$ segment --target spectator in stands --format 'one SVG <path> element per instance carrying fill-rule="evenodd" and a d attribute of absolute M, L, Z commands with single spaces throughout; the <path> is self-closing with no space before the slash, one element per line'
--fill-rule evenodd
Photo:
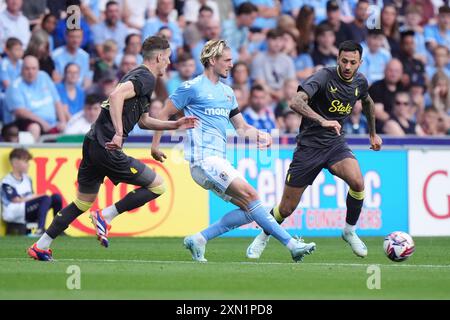
<path fill-rule="evenodd" d="M 440 113 L 436 108 L 432 107 L 429 108 L 425 109 L 424 114 L 421 120 L 420 124 L 423 131 L 425 135 L 432 136 L 436 136 L 445 134 L 439 131 L 439 125 Z"/>
<path fill-rule="evenodd" d="M 186 46 L 191 49 L 202 39 L 202 35 L 204 34 L 204 30 L 209 21 L 213 19 L 213 10 L 208 6 L 202 5 L 199 10 L 198 17 L 198 21 L 195 23 L 187 21 L 187 25 L 184 29 L 183 34 L 183 41 Z"/>
<path fill-rule="evenodd" d="M 0 13 L 0 52 L 2 52 L 5 45 L 7 39 L 12 37 L 16 38 L 20 40 L 24 47 L 28 46 L 29 41 L 31 36 L 29 20 L 23 15 L 21 11 L 23 3 L 23 0 L 6 0 L 6 9 Z"/>
<path fill-rule="evenodd" d="M 58 194 L 47 195 L 34 193 L 31 179 L 28 174 L 29 162 L 33 157 L 26 149 L 20 148 L 12 150 L 9 156 L 9 160 L 13 170 L 5 176 L 1 182 L 2 217 L 5 222 L 17 224 L 37 223 L 37 229 L 33 236 L 41 236 L 45 230 L 46 215 L 51 208 L 55 216 L 62 208 L 62 197 Z"/>
<path fill-rule="evenodd" d="M 338 50 L 334 44 L 335 42 L 335 35 L 332 28 L 327 24 L 320 24 L 316 29 L 316 33 L 315 37 L 316 41 L 314 48 L 311 54 L 312 59 L 315 66 L 325 67 L 332 66 L 336 65 Z"/>
<path fill-rule="evenodd" d="M 127 73 L 133 69 L 138 65 L 137 63 L 136 56 L 134 55 L 129 54 L 125 54 L 122 59 L 120 64 L 118 73 L 117 74 L 117 79 L 119 80 Z"/>
<path fill-rule="evenodd" d="M 89 87 L 92 82 L 91 72 L 89 66 L 89 54 L 80 47 L 83 37 L 83 31 L 80 29 L 66 29 L 66 45 L 58 48 L 53 51 L 52 56 L 55 63 L 55 68 L 58 75 L 62 76 L 64 73 L 64 69 L 67 64 L 71 62 L 78 64 L 80 68 L 80 77 L 79 84 L 85 88 Z"/>
<path fill-rule="evenodd" d="M 30 25 L 30 29 L 33 30 L 36 26 L 40 24 L 45 14 L 47 9 L 46 4 L 47 0 L 34 0 L 32 1 L 24 1 L 22 7 L 22 11 L 24 15 L 29 21 Z"/>
<path fill-rule="evenodd" d="M 183 46 L 182 32 L 179 27 L 177 23 L 169 19 L 171 13 L 174 8 L 174 0 L 158 0 L 156 12 L 156 16 L 148 19 L 144 26 L 142 30 L 142 38 L 145 39 L 149 36 L 156 35 L 162 27 L 168 27 L 172 32 L 172 40 L 176 47 L 178 48 Z"/>
<path fill-rule="evenodd" d="M 125 48 L 123 52 L 119 52 L 117 56 L 115 61 L 116 65 L 120 65 L 122 59 L 125 54 L 130 54 L 135 56 L 136 58 L 137 64 L 142 64 L 143 60 L 141 53 L 142 44 L 142 40 L 141 35 L 136 33 L 132 33 L 127 36 L 125 40 Z"/>
<path fill-rule="evenodd" d="M 1 130 L 2 141 L 4 142 L 15 143 L 19 143 L 19 129 L 15 123 L 10 123 L 3 126 Z"/>
<path fill-rule="evenodd" d="M 119 68 L 115 63 L 116 58 L 118 51 L 118 46 L 114 40 L 106 40 L 103 44 L 102 52 L 102 56 L 96 60 L 93 67 L 94 71 L 93 78 L 94 82 L 98 82 L 103 76 L 107 71 L 111 70 L 115 73 L 117 73 Z"/>
<path fill-rule="evenodd" d="M 349 24 L 349 28 L 351 32 L 352 36 L 352 40 L 357 41 L 355 42 L 362 43 L 367 37 L 368 33 L 368 29 L 366 24 L 369 17 L 369 5 L 370 5 L 368 0 L 359 0 L 356 5 L 354 13 L 355 17 L 353 21 Z"/>
<path fill-rule="evenodd" d="M 251 67 L 251 79 L 257 83 L 268 87 L 271 98 L 277 101 L 281 101 L 283 94 L 283 84 L 286 79 L 296 79 L 295 66 L 291 58 L 282 52 L 283 44 L 283 32 L 279 29 L 271 29 L 267 34 L 267 52 L 261 52 L 253 59 Z"/>
<path fill-rule="evenodd" d="M 439 71 L 440 71 L 444 72 L 450 79 L 450 49 L 447 47 L 440 45 L 438 45 L 435 49 L 433 54 L 434 60 L 434 65 L 428 65 L 426 66 L 426 70 L 427 80 L 431 80 L 435 73 Z"/>
<path fill-rule="evenodd" d="M 90 129 L 92 125 L 97 119 L 100 113 L 101 109 L 101 103 L 106 97 L 96 94 L 91 94 L 86 97 L 83 109 L 74 114 L 69 121 L 64 131 L 64 134 L 86 134 Z"/>
<path fill-rule="evenodd" d="M 411 82 L 424 82 L 425 76 L 425 67 L 424 63 L 416 58 L 415 44 L 414 35 L 414 31 L 406 31 L 401 33 L 400 51 L 398 57 L 400 61 L 402 61 L 403 66 L 403 70 L 402 83 L 404 87 L 408 87 Z"/>
<path fill-rule="evenodd" d="M 248 107 L 249 101 L 249 97 L 246 97 L 241 87 L 232 87 L 240 110 L 242 112 Z"/>
<path fill-rule="evenodd" d="M 171 77 L 166 83 L 166 87 L 168 95 L 170 95 L 184 82 L 192 79 L 195 71 L 195 62 L 192 56 L 189 52 L 184 52 L 179 55 L 177 63 L 175 64 L 177 72 L 173 75 Z"/>
<path fill-rule="evenodd" d="M 395 94 L 400 91 L 404 91 L 403 85 L 401 84 L 401 80 L 403 72 L 403 64 L 397 59 L 392 59 L 387 65 L 385 69 L 385 75 L 384 79 L 375 82 L 369 89 L 369 93 L 375 104 L 375 112 L 377 132 L 381 132 L 385 123 L 390 117 L 389 115 L 392 111 L 395 99 Z"/>
<path fill-rule="evenodd" d="M 103 43 L 107 40 L 113 40 L 118 44 L 118 49 L 121 53 L 124 49 L 126 36 L 128 35 L 128 29 L 126 25 L 121 21 L 121 11 L 118 2 L 114 1 L 108 1 L 105 8 L 105 20 L 99 23 L 93 27 L 94 43 L 98 56 L 102 56 L 102 47 Z"/>
<path fill-rule="evenodd" d="M 362 59 L 363 61 L 359 71 L 365 75 L 368 81 L 369 85 L 376 81 L 384 79 L 384 71 L 388 62 L 392 59 L 390 52 L 382 47 L 385 39 L 384 35 L 380 29 L 371 29 L 368 31 L 367 42 L 362 44 L 363 48 L 363 52 Z"/>
<path fill-rule="evenodd" d="M 285 134 L 298 134 L 301 122 L 301 116 L 297 113 L 292 110 L 293 109 L 287 108 L 289 109 L 284 110 L 283 114 L 283 118 L 282 118 L 284 123 L 282 127 L 284 135 Z"/>
<path fill-rule="evenodd" d="M 270 97 L 269 95 L 262 85 L 258 84 L 252 87 L 250 95 L 250 104 L 248 108 L 242 113 L 247 123 L 252 126 L 259 130 L 265 130 L 269 131 L 276 128 L 274 116 L 270 103 Z"/>
<path fill-rule="evenodd" d="M 410 86 L 409 87 L 409 93 L 412 107 L 411 108 L 411 118 L 412 120 L 417 122 L 421 117 L 422 116 L 425 109 L 425 100 L 426 86 L 425 82 L 412 82 Z"/>
<path fill-rule="evenodd" d="M 252 26 L 253 28 L 257 28 L 265 32 L 276 27 L 277 19 L 280 14 L 280 9 L 278 1 L 274 0 L 233 0 L 234 5 L 236 9 L 240 4 L 246 2 L 250 2 L 258 7 L 258 16 L 255 20 Z"/>
<path fill-rule="evenodd" d="M 446 74 L 442 71 L 438 71 L 433 77 L 430 84 L 429 89 L 431 101 L 431 105 L 435 107 L 438 111 L 442 111 L 446 113 L 450 113 L 450 78 L 446 76 Z"/>
<path fill-rule="evenodd" d="M 123 20 L 128 27 L 133 32 L 140 32 L 144 26 L 146 18 L 149 17 L 149 18 L 154 16 L 156 7 L 156 0 L 145 0 L 141 1 L 131 0 L 122 0 L 122 4 L 123 12 L 124 19 Z"/>
<path fill-rule="evenodd" d="M 57 84 L 56 86 L 59 95 L 64 106 L 65 121 L 68 122 L 71 117 L 78 112 L 83 108 L 85 98 L 85 94 L 83 88 L 78 84 L 80 75 L 80 69 L 78 65 L 74 63 L 70 63 L 65 66 L 64 72 L 63 81 Z"/>
<path fill-rule="evenodd" d="M 54 40 L 57 21 L 57 17 L 50 13 L 45 15 L 42 21 L 41 25 L 41 29 L 47 32 L 49 36 L 49 51 L 52 52 L 55 48 L 55 38 Z"/>
<path fill-rule="evenodd" d="M 288 79 L 284 81 L 283 90 L 283 97 L 281 101 L 277 104 L 274 112 L 278 128 L 284 128 L 285 119 L 283 118 L 285 111 L 290 109 L 289 105 L 292 99 L 296 94 L 297 93 L 298 83 L 296 79 Z"/>
<path fill-rule="evenodd" d="M 30 132 L 37 141 L 42 133 L 54 133 L 61 132 L 65 126 L 63 106 L 55 86 L 48 75 L 44 72 L 39 70 L 39 63 L 36 57 L 30 56 L 26 56 L 23 62 L 22 75 L 8 89 L 6 93 L 6 102 L 10 111 L 14 113 L 17 119 L 17 124 L 20 130 Z"/>
<path fill-rule="evenodd" d="M 109 70 L 107 70 L 103 75 L 99 82 L 95 83 L 90 87 L 86 90 L 85 94 L 87 95 L 95 93 L 101 95 L 106 96 L 108 97 L 114 89 L 118 83 L 117 74 L 113 72 L 115 71 Z"/>
<path fill-rule="evenodd" d="M 397 20 L 397 8 L 392 4 L 388 4 L 383 7 L 380 17 L 381 29 L 386 37 L 387 41 L 385 48 L 390 51 L 392 56 L 398 56 L 399 50 L 399 45 L 400 37 L 399 28 Z"/>
<path fill-rule="evenodd" d="M 329 0 L 326 5 L 326 9 L 327 19 L 321 23 L 327 23 L 333 29 L 335 36 L 335 41 L 334 46 L 338 47 L 340 43 L 346 40 L 351 40 L 353 36 L 352 32 L 349 26 L 345 23 L 341 21 L 341 12 L 339 6 L 338 1 L 334 0 Z"/>
<path fill-rule="evenodd" d="M 300 34 L 298 41 L 298 47 L 299 53 L 304 53 L 309 52 L 313 49 L 313 45 L 315 37 L 315 23 L 314 25 L 315 17 L 315 13 L 313 7 L 308 5 L 304 5 L 300 10 L 296 20 L 296 26 Z"/>
<path fill-rule="evenodd" d="M 368 125 L 366 117 L 362 114 L 362 107 L 361 102 L 359 99 L 355 104 L 354 108 L 352 110 L 350 115 L 345 121 L 343 127 L 344 132 L 347 134 L 352 134 L 356 135 L 361 134 L 367 134 L 368 132 Z"/>
<path fill-rule="evenodd" d="M 241 90 L 242 96 L 241 98 L 244 103 L 243 106 L 247 106 L 249 102 L 250 94 L 251 83 L 250 78 L 250 71 L 248 65 L 245 63 L 240 61 L 233 65 L 231 71 L 232 85 L 234 89 L 238 88 Z"/>
<path fill-rule="evenodd" d="M 429 25 L 425 26 L 424 31 L 424 35 L 426 44 L 431 52 L 439 45 L 443 45 L 450 49 L 450 7 L 447 5 L 439 7 L 439 12 L 437 18 L 437 24 Z"/>
<path fill-rule="evenodd" d="M 25 52 L 24 56 L 31 55 L 36 57 L 39 62 L 40 70 L 44 71 L 51 77 L 54 82 L 61 82 L 62 76 L 57 73 L 55 68 L 55 64 L 50 54 L 49 47 L 49 37 L 46 31 L 42 30 L 38 30 L 33 33 L 28 46 Z"/>
<path fill-rule="evenodd" d="M 251 57 L 248 51 L 249 29 L 254 22 L 257 16 L 258 8 L 253 4 L 249 2 L 244 2 L 237 8 L 236 13 L 236 18 L 225 20 L 222 26 L 222 38 L 227 41 L 227 44 L 237 52 L 239 52 L 239 60 L 249 62 Z"/>
<path fill-rule="evenodd" d="M 292 9 L 291 10 L 291 14 L 296 17 L 298 11 L 298 16 L 300 16 L 302 11 L 305 7 L 309 7 L 314 13 L 314 23 L 319 24 L 327 18 L 326 13 L 326 7 L 328 0 L 301 1 L 295 0 L 283 0 L 282 2 L 283 6 L 289 5 Z M 300 11 L 297 10 L 300 8 Z"/>
<path fill-rule="evenodd" d="M 401 91 L 396 93 L 395 97 L 394 106 L 389 120 L 386 121 L 383 127 L 383 132 L 386 134 L 395 136 L 414 135 L 424 135 L 424 133 L 420 126 L 411 120 L 411 113 L 410 108 L 412 107 L 410 97 L 408 93 L 409 92 Z"/>
<path fill-rule="evenodd" d="M 16 38 L 9 38 L 6 42 L 5 50 L 6 56 L 1 60 L 0 71 L 0 85 L 1 91 L 5 91 L 9 86 L 12 82 L 20 76 L 23 60 L 22 60 L 24 52 L 21 41 Z"/>
<path fill-rule="evenodd" d="M 217 1 L 211 0 L 185 0 L 183 8 L 183 15 L 186 23 L 196 23 L 200 20 L 199 16 L 200 14 L 200 10 L 202 6 L 206 6 L 210 8 L 212 14 L 212 18 L 216 20 L 220 20 L 220 14 L 219 7 Z"/>
<path fill-rule="evenodd" d="M 408 31 L 414 31 L 414 39 L 416 50 L 416 57 L 425 63 L 427 62 L 427 57 L 428 53 L 426 48 L 423 28 L 420 24 L 422 19 L 422 15 L 421 6 L 411 4 L 406 7 L 405 16 L 405 20 L 403 25 L 400 29 L 401 32 Z"/>

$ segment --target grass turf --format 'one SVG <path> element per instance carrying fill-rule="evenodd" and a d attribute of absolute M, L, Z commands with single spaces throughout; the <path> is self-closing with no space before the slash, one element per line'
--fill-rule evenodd
<path fill-rule="evenodd" d="M 354 256 L 347 244 L 336 238 L 307 239 L 317 243 L 317 251 L 312 255 L 306 257 L 303 263 L 292 263 L 289 252 L 273 239 L 259 261 L 245 259 L 245 249 L 252 239 L 246 238 L 227 238 L 217 239 L 208 244 L 206 255 L 209 262 L 205 264 L 193 263 L 180 238 L 112 238 L 110 248 L 104 249 L 92 238 L 78 238 L 62 237 L 57 239 L 53 246 L 55 262 L 51 263 L 36 262 L 25 255 L 26 248 L 33 243 L 33 239 L 17 237 L 2 237 L 0 241 L 0 299 L 450 299 L 450 238 L 441 237 L 429 238 L 416 238 L 416 253 L 408 260 L 399 264 L 389 261 L 384 255 L 382 248 L 382 238 L 364 238 L 369 250 L 369 256 L 364 259 Z M 68 290 L 66 284 L 68 277 L 67 268 L 73 265 L 79 266 L 81 273 L 81 290 Z M 367 271 L 367 266 L 377 264 L 381 271 L 381 289 L 368 290 L 367 281 L 371 275 Z"/>

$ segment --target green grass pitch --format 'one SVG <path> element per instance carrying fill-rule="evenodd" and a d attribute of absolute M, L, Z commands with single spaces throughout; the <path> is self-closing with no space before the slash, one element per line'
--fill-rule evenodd
<path fill-rule="evenodd" d="M 408 260 L 399 264 L 389 261 L 384 255 L 382 248 L 382 238 L 364 238 L 369 250 L 369 256 L 364 259 L 354 256 L 347 244 L 337 238 L 316 238 L 307 240 L 316 242 L 317 248 L 313 255 L 306 257 L 303 263 L 293 263 L 287 250 L 273 239 L 259 261 L 248 260 L 245 256 L 246 247 L 251 242 L 251 238 L 224 238 L 211 241 L 207 247 L 206 257 L 210 262 L 201 265 L 192 261 L 180 238 L 112 238 L 110 249 L 101 248 L 94 238 L 79 238 L 61 237 L 56 240 L 53 247 L 56 262 L 50 263 L 36 262 L 25 255 L 26 248 L 33 243 L 33 239 L 17 237 L 0 237 L 0 299 L 450 299 L 450 238 L 441 237 L 427 238 L 415 238 L 417 252 Z M 66 285 L 68 277 L 67 268 L 73 265 L 80 267 L 80 290 L 69 290 Z M 369 264 L 380 266 L 381 288 L 369 290 L 366 284 L 372 273 L 367 273 Z"/>

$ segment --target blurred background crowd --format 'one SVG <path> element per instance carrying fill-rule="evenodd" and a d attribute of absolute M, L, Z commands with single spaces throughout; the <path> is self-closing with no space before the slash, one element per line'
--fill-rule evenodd
<path fill-rule="evenodd" d="M 247 121 L 260 129 L 279 129 L 281 133 L 297 134 L 301 118 L 288 108 L 289 101 L 295 94 L 299 83 L 321 68 L 336 65 L 339 43 L 351 39 L 360 42 L 364 49 L 361 71 L 367 78 L 370 86 L 369 92 L 376 105 L 377 132 L 391 135 L 445 136 L 450 134 L 450 10 L 447 0 L 330 0 L 215 0 L 0 0 L 0 117 L 3 141 L 18 142 L 21 132 L 27 132 L 33 141 L 39 141 L 44 134 L 85 134 L 100 112 L 101 104 L 123 75 L 141 63 L 141 45 L 146 36 L 157 35 L 167 38 L 172 48 L 171 64 L 165 77 L 158 80 L 149 112 L 154 115 L 162 108 L 165 100 L 183 82 L 201 74 L 200 52 L 207 40 L 224 38 L 232 49 L 234 66 L 228 79 L 223 80 L 234 89 L 241 110 Z M 348 134 L 366 134 L 369 127 L 358 103 L 343 127 Z M 135 135 L 151 134 L 137 128 L 131 133 Z"/>

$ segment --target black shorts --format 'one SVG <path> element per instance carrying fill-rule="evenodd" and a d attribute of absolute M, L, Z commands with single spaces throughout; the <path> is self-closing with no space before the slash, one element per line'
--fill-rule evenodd
<path fill-rule="evenodd" d="M 83 144 L 83 157 L 79 169 L 77 178 L 79 191 L 83 193 L 98 193 L 101 184 L 106 176 L 116 185 L 121 182 L 135 185 L 145 187 L 151 184 L 156 177 L 156 173 L 140 161 L 127 155 L 121 151 L 108 151 L 96 141 L 89 138 L 85 137 Z"/>
<path fill-rule="evenodd" d="M 330 148 L 316 148 L 302 145 L 298 145 L 294 152 L 293 159 L 288 170 L 285 182 L 285 184 L 291 187 L 301 188 L 312 184 L 315 179 L 322 169 L 325 168 L 329 169 L 332 165 L 346 158 L 355 158 L 354 154 L 345 142 L 331 146 Z"/>

